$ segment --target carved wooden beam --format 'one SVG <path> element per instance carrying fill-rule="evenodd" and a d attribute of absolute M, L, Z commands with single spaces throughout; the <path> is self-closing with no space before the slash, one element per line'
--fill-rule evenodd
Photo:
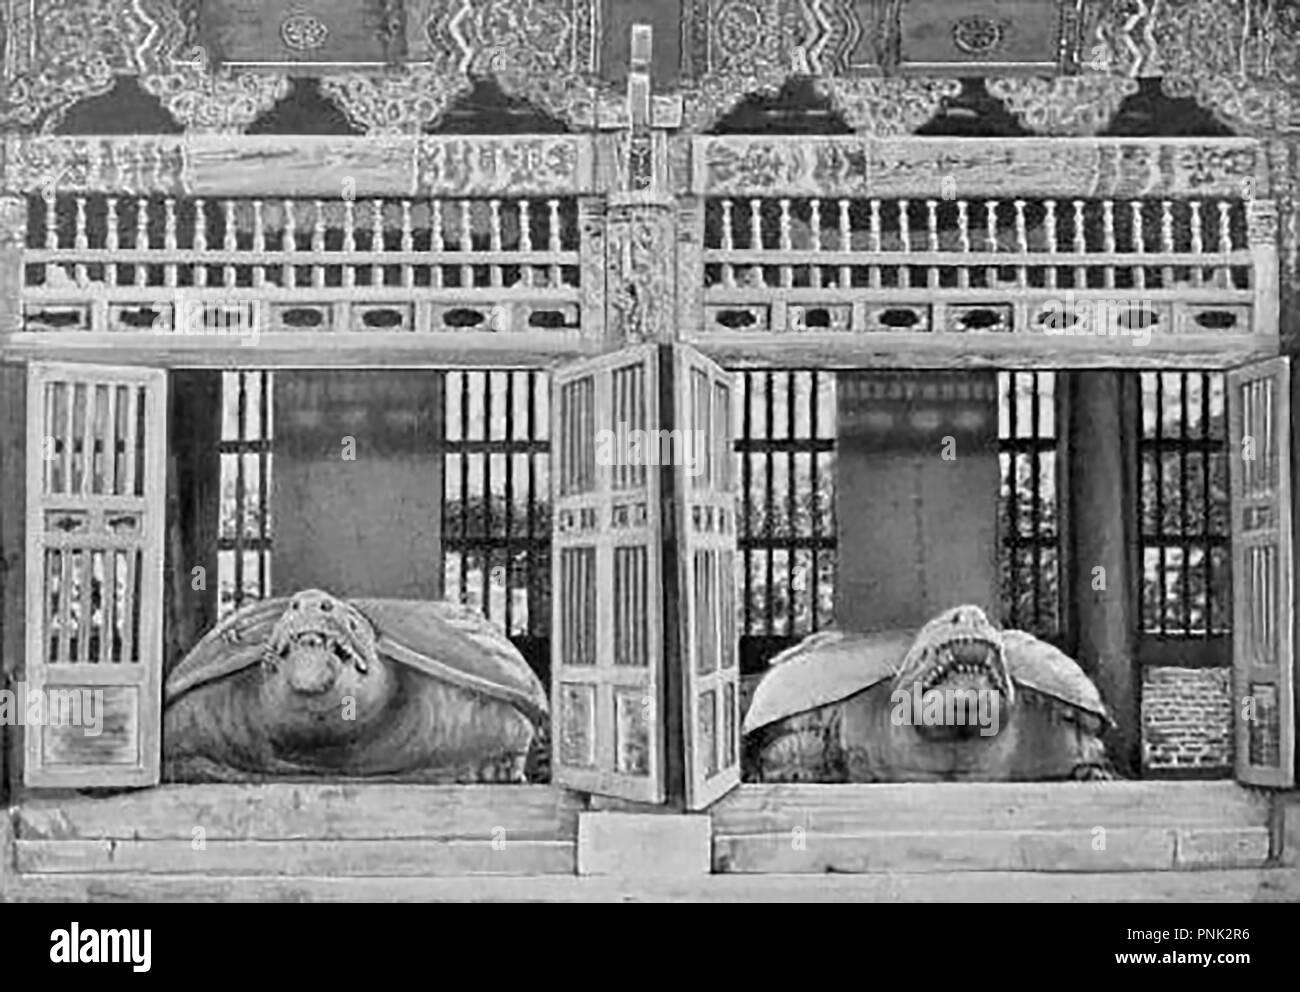
<path fill-rule="evenodd" d="M 103 193 L 186 196 L 338 196 L 349 179 L 355 196 L 408 196 L 583 195 L 596 190 L 595 139 L 582 135 L 336 137 L 332 136 L 244 136 L 236 143 L 219 136 L 9 137 L 4 144 L 2 189 L 16 193 Z"/>
<path fill-rule="evenodd" d="M 692 192 L 707 195 L 742 196 L 897 197 L 938 195 L 949 176 L 964 196 L 1024 197 L 1045 196 L 1109 197 L 1192 196 L 1268 196 L 1269 171 L 1261 142 L 1249 138 L 1145 139 L 1103 138 L 989 139 L 955 142 L 947 138 L 910 137 L 877 141 L 854 136 L 698 136 L 692 140 Z"/>

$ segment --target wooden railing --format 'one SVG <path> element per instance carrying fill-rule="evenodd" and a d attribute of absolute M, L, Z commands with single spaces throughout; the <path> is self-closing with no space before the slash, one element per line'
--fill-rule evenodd
<path fill-rule="evenodd" d="M 266 367 L 292 362 L 541 366 L 627 342 L 629 331 L 683 337 L 730 365 L 772 367 L 983 364 L 1003 368 L 1098 365 L 1221 367 L 1279 352 L 1277 215 L 1264 148 L 1253 139 L 979 139 L 691 136 L 655 126 L 646 188 L 627 192 L 634 173 L 625 133 L 342 138 L 32 138 L 7 141 L 3 207 L 10 230 L 0 265 L 15 274 L 0 285 L 0 347 L 21 354 L 152 363 Z"/>

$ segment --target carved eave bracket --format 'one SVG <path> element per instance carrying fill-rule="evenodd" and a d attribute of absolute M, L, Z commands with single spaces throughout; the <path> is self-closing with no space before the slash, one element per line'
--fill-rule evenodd
<path fill-rule="evenodd" d="M 818 93 L 825 96 L 854 131 L 860 134 L 881 137 L 903 136 L 912 133 L 936 115 L 946 100 L 961 94 L 962 86 L 959 79 L 930 79 L 910 77 L 883 78 L 869 77 L 824 77 L 814 80 L 814 87 Z"/>
<path fill-rule="evenodd" d="M 238 134 L 290 93 L 290 83 L 284 74 L 252 73 L 236 73 L 221 69 L 209 73 L 200 67 L 179 63 L 169 72 L 140 76 L 140 87 L 157 98 L 174 120 L 189 132 Z"/>
<path fill-rule="evenodd" d="M 1046 78 L 1031 77 L 994 78 L 985 81 L 989 94 L 1001 101 L 1026 129 L 1045 136 L 1080 137 L 1093 136 L 1106 128 L 1124 100 L 1139 91 L 1138 79 L 1100 74 Z"/>
<path fill-rule="evenodd" d="M 1127 0 L 1099 0 L 1085 4 L 1082 31 L 1083 64 L 1099 72 L 1129 77 L 1161 77 L 1164 94 L 1175 99 L 1192 99 L 1215 114 L 1222 123 L 1239 133 L 1300 131 L 1300 7 L 1275 0 L 1183 0 L 1179 2 L 1132 3 Z"/>
<path fill-rule="evenodd" d="M 743 72 L 726 72 L 707 75 L 696 84 L 682 91 L 682 128 L 691 133 L 707 133 L 743 101 L 752 96 L 776 96 L 785 85 L 791 74 L 786 68 L 760 67 Z"/>
<path fill-rule="evenodd" d="M 1161 90 L 1170 98 L 1192 98 L 1203 108 L 1212 112 L 1219 121 L 1237 133 L 1263 135 L 1273 133 L 1300 132 L 1300 89 L 1291 91 L 1281 86 L 1242 76 L 1209 76 L 1197 74 L 1175 74 L 1162 77 Z"/>
<path fill-rule="evenodd" d="M 912 77 L 869 77 L 809 76 L 815 94 L 827 100 L 855 132 L 869 136 L 899 136 L 911 133 L 931 119 L 942 107 L 944 100 L 961 94 L 961 80 Z M 683 128 L 693 133 L 707 133 L 746 99 L 756 96 L 777 96 L 789 82 L 799 77 L 787 71 L 772 69 L 747 74 L 707 77 L 697 86 L 683 92 Z"/>
<path fill-rule="evenodd" d="M 342 110 L 352 124 L 368 135 L 418 134 L 441 117 L 456 99 L 470 91 L 473 83 L 467 74 L 439 68 L 429 64 L 419 64 L 383 74 L 348 74 L 326 77 L 320 83 L 322 93 Z"/>

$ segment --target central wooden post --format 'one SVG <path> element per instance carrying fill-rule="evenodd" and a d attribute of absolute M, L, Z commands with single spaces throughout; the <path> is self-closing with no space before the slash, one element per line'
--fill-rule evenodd
<path fill-rule="evenodd" d="M 1136 775 L 1140 743 L 1139 685 L 1134 652 L 1135 625 L 1129 551 L 1136 522 L 1133 506 L 1138 493 L 1128 476 L 1125 435 L 1135 429 L 1138 409 L 1131 418 L 1124 413 L 1137 404 L 1126 403 L 1122 372 L 1089 371 L 1069 374 L 1066 380 L 1068 402 L 1069 512 L 1073 522 L 1072 583 L 1076 659 L 1097 685 L 1117 724 L 1106 742 L 1112 759 L 1123 774 Z"/>

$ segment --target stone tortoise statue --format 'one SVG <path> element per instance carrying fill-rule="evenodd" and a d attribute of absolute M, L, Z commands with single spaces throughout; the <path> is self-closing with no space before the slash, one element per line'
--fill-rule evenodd
<path fill-rule="evenodd" d="M 171 672 L 165 686 L 164 750 L 165 778 L 186 781 L 243 781 L 287 777 L 380 777 L 394 782 L 522 782 L 531 745 L 549 717 L 546 689 L 514 646 L 480 615 L 453 603 L 398 599 L 342 600 L 316 589 L 249 605 L 220 621 Z"/>
<path fill-rule="evenodd" d="M 756 689 L 744 721 L 746 781 L 880 782 L 1033 780 L 1115 778 L 1100 736 L 1112 721 L 1095 686 L 1075 662 L 1054 647 L 1020 630 L 997 630 L 977 606 L 960 606 L 937 615 L 917 632 L 903 631 L 859 634 L 834 631 L 815 634 L 775 657 Z M 951 719 L 976 712 L 993 720 Z"/>

